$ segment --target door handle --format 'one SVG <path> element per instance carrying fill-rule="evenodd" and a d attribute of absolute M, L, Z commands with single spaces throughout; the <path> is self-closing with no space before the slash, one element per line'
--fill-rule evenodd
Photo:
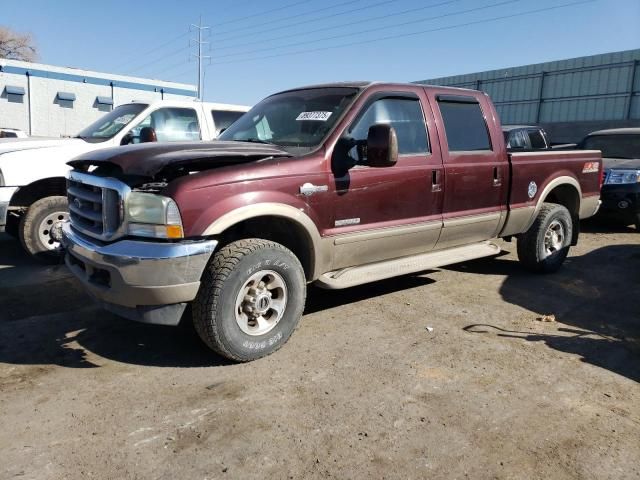
<path fill-rule="evenodd" d="M 501 183 L 501 178 L 499 169 L 498 167 L 494 167 L 493 172 L 493 186 L 500 186 L 502 182 Z"/>
<path fill-rule="evenodd" d="M 310 196 L 316 193 L 323 192 L 328 192 L 328 185 L 321 185 L 317 186 L 308 182 L 302 185 L 301 185 L 299 190 L 302 195 L 306 196 Z"/>
<path fill-rule="evenodd" d="M 439 170 L 432 170 L 432 192 L 440 192 L 442 189 L 441 180 L 441 171 Z"/>

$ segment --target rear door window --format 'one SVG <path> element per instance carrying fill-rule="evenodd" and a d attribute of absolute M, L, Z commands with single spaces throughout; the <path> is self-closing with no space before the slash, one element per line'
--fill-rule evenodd
<path fill-rule="evenodd" d="M 547 147 L 546 142 L 542 134 L 539 130 L 529 130 L 528 133 L 532 149 L 546 149 Z"/>
<path fill-rule="evenodd" d="M 468 97 L 470 100 L 464 100 L 465 96 L 461 101 L 453 100 L 439 99 L 438 103 L 445 127 L 449 151 L 453 152 L 468 151 L 480 151 L 492 149 L 487 126 L 480 106 L 473 97 Z"/>

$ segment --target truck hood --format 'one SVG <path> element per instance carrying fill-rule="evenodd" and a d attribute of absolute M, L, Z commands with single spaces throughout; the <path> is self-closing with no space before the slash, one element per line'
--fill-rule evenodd
<path fill-rule="evenodd" d="M 614 168 L 615 169 L 635 169 L 640 168 L 640 159 L 630 159 L 608 158 L 603 158 L 603 169 L 606 170 Z"/>
<path fill-rule="evenodd" d="M 59 146 L 80 145 L 86 145 L 87 143 L 80 139 L 74 138 L 42 138 L 31 137 L 24 139 L 4 139 L 0 140 L 0 154 L 8 153 L 16 151 L 36 149 L 55 147 Z"/>
<path fill-rule="evenodd" d="M 264 144 L 230 141 L 212 141 L 210 142 L 164 143 L 142 144 L 104 149 L 83 154 L 68 163 L 72 167 L 81 169 L 90 167 L 111 166 L 116 166 L 126 175 L 153 177 L 163 171 L 185 169 L 191 171 L 197 171 L 239 163 L 243 163 L 277 157 L 291 157 L 291 154 L 275 146 Z"/>

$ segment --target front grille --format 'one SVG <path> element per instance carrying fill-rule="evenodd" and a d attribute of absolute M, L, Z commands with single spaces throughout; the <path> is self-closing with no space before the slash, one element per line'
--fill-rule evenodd
<path fill-rule="evenodd" d="M 125 184 L 114 179 L 105 178 L 72 171 L 69 175 L 67 182 L 67 191 L 71 225 L 78 231 L 103 241 L 108 241 L 120 236 L 123 220 L 122 206 L 126 195 L 129 189 Z"/>

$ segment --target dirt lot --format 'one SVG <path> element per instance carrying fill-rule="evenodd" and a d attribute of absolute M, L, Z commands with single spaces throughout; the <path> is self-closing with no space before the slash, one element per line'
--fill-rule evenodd
<path fill-rule="evenodd" d="M 94 307 L 62 267 L 45 268 L 32 264 L 9 238 L 0 238 L 0 424 L 0 479 L 37 479 L 90 478 L 107 479 L 320 478 L 440 478 L 605 479 L 640 478 L 640 233 L 591 225 L 560 274 L 536 277 L 521 271 L 514 257 L 515 244 L 504 244 L 507 255 L 338 292 L 310 289 L 306 316 L 289 343 L 275 355 L 250 364 L 230 365 L 204 348 L 190 329 L 146 326 L 119 319 Z M 557 322 L 539 322 L 541 314 L 555 314 Z"/>

